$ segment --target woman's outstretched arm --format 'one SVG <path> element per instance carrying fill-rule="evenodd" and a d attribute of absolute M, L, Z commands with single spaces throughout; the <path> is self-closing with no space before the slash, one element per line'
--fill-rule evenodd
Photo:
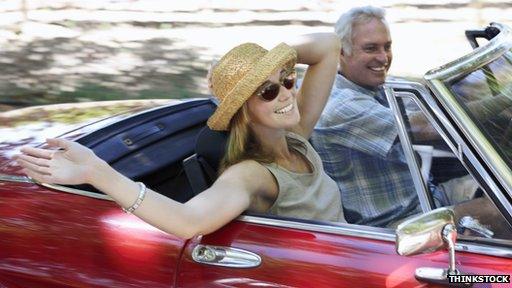
<path fill-rule="evenodd" d="M 277 186 L 269 172 L 261 165 L 253 161 L 245 161 L 227 169 L 212 186 L 184 204 L 175 201 L 147 188 L 146 195 L 139 208 L 134 211 L 135 215 L 152 225 L 164 231 L 182 238 L 187 238 L 212 232 L 218 229 L 238 216 L 251 206 L 251 201 L 257 193 L 273 190 L 277 191 Z M 24 169 L 24 173 L 39 182 L 69 185 L 86 183 L 109 195 L 122 207 L 130 207 L 138 198 L 140 187 L 137 183 L 122 175 L 97 156 L 89 149 L 77 143 L 61 139 L 48 139 L 48 144 L 60 150 L 54 150 L 26 147 L 22 149 L 22 154 L 17 157 L 18 162 Z"/>

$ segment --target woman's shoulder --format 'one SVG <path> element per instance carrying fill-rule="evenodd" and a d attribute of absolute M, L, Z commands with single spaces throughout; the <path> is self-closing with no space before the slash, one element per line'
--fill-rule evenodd
<path fill-rule="evenodd" d="M 232 177 L 237 177 L 243 179 L 247 178 L 250 179 L 256 179 L 267 176 L 271 177 L 271 176 L 267 168 L 263 164 L 258 162 L 254 160 L 244 160 L 240 162 L 230 166 L 220 176 L 226 175 Z"/>
<path fill-rule="evenodd" d="M 227 168 L 219 177 L 218 181 L 224 182 L 225 181 L 233 183 L 235 182 L 247 188 L 247 190 L 257 194 L 261 193 L 268 194 L 276 194 L 272 192 L 277 192 L 278 188 L 277 183 L 272 173 L 262 164 L 254 160 L 244 160 Z"/>

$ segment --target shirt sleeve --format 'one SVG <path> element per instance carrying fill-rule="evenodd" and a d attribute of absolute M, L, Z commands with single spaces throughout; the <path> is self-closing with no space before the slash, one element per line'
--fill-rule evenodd
<path fill-rule="evenodd" d="M 320 145 L 332 147 L 338 145 L 357 150 L 364 153 L 383 158 L 387 157 L 397 137 L 397 131 L 392 112 L 389 108 L 381 104 L 370 95 L 368 95 L 348 89 L 336 89 L 333 93 L 329 102 L 325 109 L 315 130 L 317 134 L 317 139 Z"/>

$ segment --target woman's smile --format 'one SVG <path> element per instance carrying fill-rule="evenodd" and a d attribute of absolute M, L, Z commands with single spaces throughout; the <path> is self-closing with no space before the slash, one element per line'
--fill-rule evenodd
<path fill-rule="evenodd" d="M 280 114 L 284 114 L 289 112 L 293 110 L 294 106 L 293 103 L 290 103 L 290 104 L 280 109 L 274 111 L 274 113 Z"/>

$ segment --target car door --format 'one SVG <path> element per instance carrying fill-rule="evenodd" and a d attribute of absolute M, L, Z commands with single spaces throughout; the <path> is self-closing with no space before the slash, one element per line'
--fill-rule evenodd
<path fill-rule="evenodd" d="M 416 257 L 398 256 L 395 251 L 394 231 L 390 229 L 369 227 L 349 224 L 327 223 L 314 223 L 297 220 L 287 220 L 248 216 L 243 216 L 220 230 L 209 235 L 195 238 L 188 243 L 179 266 L 177 287 L 424 287 L 424 283 L 417 281 L 414 277 L 415 269 L 421 267 L 432 267 L 445 268 L 448 264 L 448 254 L 444 252 Z M 457 260 L 463 263 L 461 270 L 477 274 L 489 274 L 496 273 L 503 274 L 511 268 L 511 260 L 487 255 L 481 255 L 470 253 L 459 253 Z M 215 249 L 219 257 L 213 257 L 211 262 L 201 263 L 194 255 L 194 250 L 205 249 Z M 234 267 L 242 262 L 251 263 L 249 253 L 255 253 L 261 260 L 253 263 L 254 267 Z M 242 254 L 237 255 L 226 253 L 232 248 L 241 250 Z"/>
<path fill-rule="evenodd" d="M 73 194 L 46 188 L 14 176 L 9 178 L 4 175 L 0 182 L 0 287 L 146 287 L 173 287 L 177 264 L 185 241 L 160 231 L 132 215 L 125 214 L 114 202 L 103 199 L 101 194 L 73 192 Z"/>

